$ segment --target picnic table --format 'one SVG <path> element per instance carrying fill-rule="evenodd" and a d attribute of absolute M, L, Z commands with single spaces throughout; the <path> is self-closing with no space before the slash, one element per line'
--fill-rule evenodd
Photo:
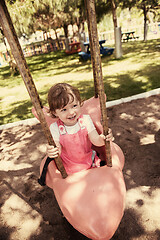
<path fill-rule="evenodd" d="M 135 40 L 139 38 L 138 36 L 135 36 L 135 31 L 131 31 L 129 32 L 123 32 L 121 35 L 122 40 L 123 42 L 127 41 L 128 42 L 130 40 Z"/>
<path fill-rule="evenodd" d="M 77 53 L 81 51 L 80 42 L 72 42 L 74 43 L 70 43 L 69 46 L 69 50 L 64 51 L 68 54 L 72 54 Z"/>
<path fill-rule="evenodd" d="M 100 54 L 105 56 L 113 54 L 114 48 L 104 47 L 103 44 L 107 41 L 105 40 L 101 40 L 99 41 L 100 49 Z M 89 42 L 84 42 L 84 46 L 86 47 L 86 52 L 79 52 L 78 55 L 79 55 L 81 59 L 86 61 L 91 58 L 90 47 L 90 46 Z"/>

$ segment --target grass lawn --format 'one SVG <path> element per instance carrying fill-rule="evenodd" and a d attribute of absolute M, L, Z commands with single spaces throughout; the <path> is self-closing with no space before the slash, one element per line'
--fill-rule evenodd
<path fill-rule="evenodd" d="M 152 40 L 146 42 L 138 41 L 130 42 L 122 44 L 123 52 L 123 56 L 120 60 L 115 59 L 114 55 L 110 56 L 102 57 L 102 66 L 105 90 L 108 101 L 126 97 L 151 90 L 160 87 L 160 39 Z M 79 88 L 83 99 L 87 99 L 94 95 L 93 75 L 91 61 L 83 62 L 79 61 L 79 58 L 77 54 L 67 56 L 64 51 L 62 51 L 26 58 L 29 68 L 43 104 L 46 105 L 47 92 L 52 85 L 59 82 L 66 82 Z M 21 120 L 33 117 L 31 112 L 32 104 L 25 86 L 20 75 L 16 76 L 11 76 L 9 66 L 0 67 L 0 116 L 0 124 L 4 124 Z"/>

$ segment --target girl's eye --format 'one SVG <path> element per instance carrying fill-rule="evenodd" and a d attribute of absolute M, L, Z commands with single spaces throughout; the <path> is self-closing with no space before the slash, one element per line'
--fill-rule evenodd
<path fill-rule="evenodd" d="M 73 107 L 77 107 L 77 103 L 76 105 L 75 103 Z"/>
<path fill-rule="evenodd" d="M 67 109 L 62 109 L 61 112 L 65 112 L 66 110 Z"/>

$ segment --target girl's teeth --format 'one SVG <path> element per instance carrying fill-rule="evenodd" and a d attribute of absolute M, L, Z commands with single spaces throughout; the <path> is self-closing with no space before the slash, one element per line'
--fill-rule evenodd
<path fill-rule="evenodd" d="M 74 119 L 76 117 L 74 116 L 72 117 L 68 118 L 70 119 Z"/>

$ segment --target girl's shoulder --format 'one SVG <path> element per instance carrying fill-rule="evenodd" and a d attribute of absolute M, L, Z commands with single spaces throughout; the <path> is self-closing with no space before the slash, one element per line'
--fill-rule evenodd
<path fill-rule="evenodd" d="M 89 133 L 95 129 L 95 127 L 91 118 L 90 115 L 88 115 L 84 114 L 83 116 L 82 114 L 83 120 L 83 122 L 86 127 L 88 131 L 88 133 Z"/>
<path fill-rule="evenodd" d="M 55 122 L 50 125 L 50 129 L 53 129 L 58 128 L 57 122 Z"/>
<path fill-rule="evenodd" d="M 84 122 L 90 122 L 91 124 L 92 120 L 91 118 L 90 115 L 87 114 L 84 114 L 83 113 L 82 118 Z"/>
<path fill-rule="evenodd" d="M 55 141 L 59 141 L 59 131 L 58 127 L 57 122 L 55 122 L 50 125 L 50 129 L 52 136 L 54 140 Z"/>

